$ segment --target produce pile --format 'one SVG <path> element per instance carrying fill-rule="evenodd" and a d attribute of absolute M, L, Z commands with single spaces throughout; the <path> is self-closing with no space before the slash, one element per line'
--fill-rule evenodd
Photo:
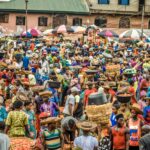
<path fill-rule="evenodd" d="M 86 107 L 87 117 L 88 115 L 89 120 L 98 124 L 105 125 L 105 124 L 109 124 L 109 119 L 112 112 L 112 104 L 110 103 L 105 104 L 96 106 L 98 105 L 90 105 Z"/>
<path fill-rule="evenodd" d="M 106 70 L 109 72 L 120 71 L 120 65 L 118 63 L 117 65 L 109 64 L 110 65 L 106 65 Z"/>
<path fill-rule="evenodd" d="M 33 150 L 34 142 L 34 141 L 29 138 L 23 137 L 12 137 L 14 138 L 10 138 L 10 146 L 11 144 L 10 150 Z"/>

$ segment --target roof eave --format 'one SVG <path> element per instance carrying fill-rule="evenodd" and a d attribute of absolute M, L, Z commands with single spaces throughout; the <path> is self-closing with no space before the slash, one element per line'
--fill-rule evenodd
<path fill-rule="evenodd" d="M 63 14 L 73 14 L 84 15 L 88 15 L 91 13 L 89 12 L 81 12 L 67 11 L 58 11 L 44 10 L 28 10 L 28 13 L 41 13 L 45 14 L 43 13 L 52 14 L 58 13 Z M 25 10 L 11 9 L 0 9 L 0 11 L 7 12 L 21 13 L 25 13 Z"/>

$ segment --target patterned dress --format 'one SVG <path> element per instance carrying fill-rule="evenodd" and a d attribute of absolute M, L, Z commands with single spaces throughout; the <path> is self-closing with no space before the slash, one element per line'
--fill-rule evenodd
<path fill-rule="evenodd" d="M 25 125 L 28 125 L 28 119 L 26 114 L 22 111 L 13 111 L 9 112 L 6 122 L 6 125 L 9 126 L 10 126 L 9 133 L 9 135 L 14 137 L 15 136 L 25 136 Z"/>

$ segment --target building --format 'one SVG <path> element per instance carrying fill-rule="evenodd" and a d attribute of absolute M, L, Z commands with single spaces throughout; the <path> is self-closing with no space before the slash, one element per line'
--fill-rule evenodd
<path fill-rule="evenodd" d="M 143 6 L 145 6 L 144 9 L 144 28 L 149 29 L 150 29 L 150 0 L 87 0 L 87 2 L 89 6 L 92 18 L 90 18 L 90 22 L 94 22 L 94 24 L 103 28 L 141 28 L 141 25 Z"/>
<path fill-rule="evenodd" d="M 144 5 L 144 22 L 143 27 L 146 29 L 150 29 L 150 0 L 0 0 L 0 26 L 3 26 L 5 29 L 15 31 L 25 30 L 26 24 L 26 5 L 25 1 L 28 1 L 27 6 L 28 6 L 27 25 L 28 29 L 33 28 L 38 28 L 42 30 L 49 28 L 53 28 L 59 25 L 64 24 L 69 26 L 76 25 L 88 25 L 95 24 L 102 28 L 116 28 L 118 31 L 118 28 L 122 29 L 131 28 L 141 28 L 142 12 Z"/>
<path fill-rule="evenodd" d="M 70 26 L 75 25 L 79 25 L 86 24 L 88 16 L 89 16 L 89 8 L 86 2 L 86 0 L 28 0 L 27 7 L 28 7 L 27 12 L 27 23 L 28 29 L 33 28 L 38 28 L 42 30 L 49 28 L 53 28 L 59 25 L 65 24 Z M 25 30 L 26 26 L 26 5 L 25 0 L 0 0 L 0 26 L 3 26 L 5 29 L 10 30 L 16 31 L 22 29 L 20 30 Z"/>

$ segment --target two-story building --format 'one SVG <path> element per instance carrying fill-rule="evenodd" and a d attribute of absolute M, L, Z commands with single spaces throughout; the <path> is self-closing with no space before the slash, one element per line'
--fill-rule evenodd
<path fill-rule="evenodd" d="M 89 25 L 94 24 L 102 28 L 116 28 L 118 31 L 118 28 L 122 29 L 127 28 L 141 28 L 142 18 L 142 10 L 144 10 L 144 28 L 146 29 L 150 29 L 150 0 L 0 0 L 0 26 L 3 26 L 7 30 L 11 30 L 15 31 L 19 29 L 25 30 L 26 22 L 26 18 L 27 20 L 27 24 L 28 28 L 38 28 L 42 30 L 49 28 L 53 28 L 59 25 L 63 24 L 71 26 L 76 25 Z M 28 7 L 27 12 L 27 18 L 26 17 L 26 1 L 28 1 L 27 6 Z M 144 9 L 143 8 L 144 5 Z"/>
<path fill-rule="evenodd" d="M 90 22 L 94 22 L 97 25 L 101 27 L 114 28 L 141 28 L 141 24 L 143 7 L 144 5 L 144 28 L 149 28 L 150 30 L 150 0 L 87 0 L 87 2 L 89 6 L 92 18 L 91 18 Z"/>

